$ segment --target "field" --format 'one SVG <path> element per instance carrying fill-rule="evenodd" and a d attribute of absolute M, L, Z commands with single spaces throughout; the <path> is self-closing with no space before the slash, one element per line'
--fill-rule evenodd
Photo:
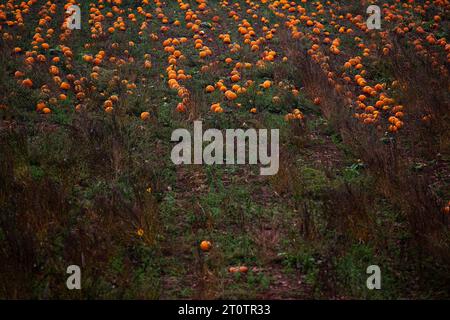
<path fill-rule="evenodd" d="M 449 29 L 450 5 L 449 0 L 401 1 L 239 0 L 164 0 L 29 1 L 1 0 L 0 11 L 0 299 L 450 299 L 450 134 Z M 170 155 L 177 142 L 171 140 L 174 130 L 184 128 L 193 131 L 195 121 L 202 121 L 203 129 L 279 129 L 279 171 L 273 175 L 260 175 L 259 164 L 174 164 Z M 66 283 L 69 265 L 80 266 L 82 290 L 68 290 Z M 369 290 L 366 284 L 370 265 L 378 265 L 381 271 L 381 289 Z M 369 29 L 367 8 L 373 3 L 381 8 L 381 29 Z M 70 27 L 71 5 L 79 5 L 80 29 Z"/>

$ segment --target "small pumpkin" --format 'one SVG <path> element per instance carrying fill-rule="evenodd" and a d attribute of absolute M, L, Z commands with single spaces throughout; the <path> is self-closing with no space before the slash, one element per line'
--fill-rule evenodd
<path fill-rule="evenodd" d="M 47 107 L 45 103 L 43 102 L 39 102 L 37 105 L 37 110 L 40 111 L 41 111 Z"/>
<path fill-rule="evenodd" d="M 204 240 L 200 243 L 200 249 L 205 252 L 209 251 L 211 249 L 212 245 L 210 241 Z"/>
<path fill-rule="evenodd" d="M 271 81 L 267 80 L 263 82 L 261 86 L 265 89 L 267 89 L 271 87 L 272 83 Z"/>
<path fill-rule="evenodd" d="M 144 121 L 145 121 L 150 118 L 150 113 L 146 111 L 144 112 L 142 112 L 140 116 L 140 118 Z"/>
<path fill-rule="evenodd" d="M 113 105 L 112 101 L 108 99 L 108 101 L 107 99 L 104 103 L 104 107 L 105 109 L 108 108 L 112 107 Z"/>
<path fill-rule="evenodd" d="M 105 107 L 105 112 L 110 113 L 114 112 L 113 111 L 113 107 L 107 107 L 106 109 Z"/>
<path fill-rule="evenodd" d="M 235 100 L 237 98 L 237 94 L 230 90 L 227 90 L 225 93 L 226 98 L 229 100 Z"/>
<path fill-rule="evenodd" d="M 66 90 L 70 89 L 70 84 L 66 82 L 62 82 L 60 86 L 60 88 Z"/>
<path fill-rule="evenodd" d="M 186 112 L 186 108 L 184 104 L 183 103 L 179 103 L 176 108 L 177 111 L 181 113 L 182 113 Z"/>
<path fill-rule="evenodd" d="M 238 82 L 240 80 L 240 76 L 237 74 L 235 74 L 231 76 L 231 81 L 234 82 Z"/>
<path fill-rule="evenodd" d="M 22 82 L 22 85 L 26 87 L 31 88 L 33 85 L 33 83 L 31 79 L 27 78 L 26 80 L 25 78 Z"/>

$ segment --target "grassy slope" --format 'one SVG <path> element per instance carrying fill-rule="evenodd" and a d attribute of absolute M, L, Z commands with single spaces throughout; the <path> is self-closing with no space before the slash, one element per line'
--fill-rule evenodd
<path fill-rule="evenodd" d="M 121 112 L 111 115 L 98 110 L 102 98 L 96 95 L 83 113 L 73 112 L 72 97 L 50 116 L 38 115 L 33 109 L 39 97 L 17 86 L 10 76 L 18 67 L 18 62 L 9 59 L 10 50 L 2 50 L 1 69 L 1 88 L 15 88 L 7 99 L 12 108 L 2 112 L 0 154 L 1 260 L 9 262 L 1 266 L 0 297 L 19 298 L 203 298 L 420 298 L 448 297 L 448 267 L 442 261 L 436 260 L 417 244 L 403 207 L 380 188 L 380 176 L 347 139 L 334 118 L 326 119 L 321 109 L 310 101 L 314 96 L 304 79 L 295 73 L 305 71 L 279 61 L 269 68 L 249 71 L 246 77 L 261 83 L 265 78 L 305 87 L 297 98 L 287 94 L 278 106 L 271 101 L 278 89 L 272 88 L 260 95 L 253 91 L 237 100 L 245 107 L 238 109 L 229 105 L 225 114 L 211 114 L 207 109 L 220 95 L 203 96 L 203 88 L 219 75 L 226 77 L 226 71 L 219 68 L 216 73 L 200 75 L 201 62 L 193 58 L 185 63 L 186 72 L 197 76 L 191 87 L 204 126 L 222 129 L 243 127 L 277 128 L 281 130 L 280 173 L 273 177 L 259 177 L 257 167 L 241 166 L 174 166 L 170 160 L 170 135 L 175 128 L 191 126 L 184 115 L 173 111 L 179 99 L 159 75 L 167 58 L 160 43 L 144 42 L 132 51 L 137 57 L 151 51 L 154 67 L 149 71 L 139 71 L 127 66 L 117 71 L 107 68 L 98 83 L 99 88 L 111 94 L 124 88 L 107 86 L 113 73 L 127 79 L 145 76 L 136 95 L 126 95 L 121 102 Z M 83 291 L 72 292 L 65 289 L 65 268 L 72 263 L 81 265 L 83 272 Z M 367 265 L 380 264 L 383 272 L 383 291 L 368 291 L 365 286 Z M 282 115 L 299 105 L 307 117 L 302 124 L 285 122 Z M 231 20 L 225 18 L 213 35 L 229 31 L 235 39 L 239 36 Z M 229 274 L 228 267 L 245 264 L 251 270 L 246 274 Z M 198 245 L 205 238 L 214 244 L 210 253 L 199 252 Z M 198 56 L 192 45 L 184 45 L 182 50 L 187 57 Z M 143 123 L 137 116 L 144 110 L 151 111 L 151 120 Z M 256 115 L 248 113 L 250 105 L 259 108 Z M 80 41 L 74 40 L 73 47 L 83 51 Z M 223 60 L 228 53 L 219 51 L 218 59 Z M 144 237 L 135 235 L 138 228 L 143 228 Z M 114 40 L 125 42 L 129 33 Z M 177 7 L 170 5 L 165 10 L 170 13 Z M 151 30 L 157 30 L 158 22 L 154 21 Z M 251 57 L 245 50 L 242 56 Z"/>

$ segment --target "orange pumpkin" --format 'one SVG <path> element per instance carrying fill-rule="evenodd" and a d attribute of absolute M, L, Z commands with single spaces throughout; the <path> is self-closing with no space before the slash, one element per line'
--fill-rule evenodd
<path fill-rule="evenodd" d="M 66 90 L 70 89 L 70 84 L 66 82 L 62 82 L 60 86 L 61 89 Z"/>
<path fill-rule="evenodd" d="M 46 108 L 47 107 L 45 103 L 41 102 L 40 101 L 37 105 L 37 110 L 40 111 Z"/>
<path fill-rule="evenodd" d="M 204 240 L 200 243 L 200 249 L 205 252 L 209 251 L 211 249 L 212 245 L 210 241 Z"/>
<path fill-rule="evenodd" d="M 226 98 L 229 100 L 235 100 L 237 98 L 237 94 L 230 90 L 227 90 L 225 93 Z"/>
<path fill-rule="evenodd" d="M 267 80 L 263 82 L 261 86 L 266 89 L 270 88 L 272 84 L 272 82 L 268 80 Z"/>
<path fill-rule="evenodd" d="M 240 80 L 240 76 L 237 74 L 233 74 L 235 75 L 231 76 L 231 81 L 234 82 L 238 82 Z"/>
<path fill-rule="evenodd" d="M 211 107 L 211 111 L 215 112 L 216 113 L 222 113 L 223 111 L 222 107 L 221 107 L 220 103 L 214 103 L 216 104 L 212 104 Z"/>
<path fill-rule="evenodd" d="M 22 84 L 24 86 L 30 88 L 33 86 L 33 83 L 31 79 L 28 78 L 24 80 L 23 79 Z"/>
<path fill-rule="evenodd" d="M 186 108 L 184 104 L 183 103 L 179 103 L 176 108 L 177 111 L 181 113 L 182 113 L 186 111 Z"/>
<path fill-rule="evenodd" d="M 20 71 L 16 71 L 14 75 L 16 77 L 14 78 L 19 78 L 25 75 L 24 74 L 24 73 Z"/>
<path fill-rule="evenodd" d="M 113 105 L 112 101 L 108 99 L 108 101 L 107 99 L 104 103 L 104 107 L 105 109 L 108 108 L 112 107 Z"/>
<path fill-rule="evenodd" d="M 58 67 L 52 65 L 49 70 L 49 72 L 53 75 L 57 75 L 59 74 L 59 70 Z"/>
<path fill-rule="evenodd" d="M 248 272 L 248 267 L 244 266 L 240 266 L 239 268 L 239 272 L 244 273 Z"/>
<path fill-rule="evenodd" d="M 113 111 L 113 107 L 107 107 L 106 109 L 105 107 L 105 112 L 108 113 L 112 113 Z"/>
<path fill-rule="evenodd" d="M 142 112 L 140 116 L 140 117 L 143 121 L 147 121 L 145 120 L 149 119 L 150 115 L 150 113 L 145 111 L 146 112 Z"/>

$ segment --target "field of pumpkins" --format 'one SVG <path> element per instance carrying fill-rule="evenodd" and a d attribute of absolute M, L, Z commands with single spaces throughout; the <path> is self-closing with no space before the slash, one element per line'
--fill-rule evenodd
<path fill-rule="evenodd" d="M 1 0 L 0 5 L 0 262 L 0 298 L 15 299 L 356 299 L 387 299 L 450 298 L 450 86 L 449 77 L 450 53 L 450 4 L 448 0 L 409 1 L 239 0 L 90 0 Z M 275 175 L 261 176 L 257 164 L 177 165 L 171 159 L 173 130 L 182 128 L 192 132 L 194 121 L 202 121 L 204 129 L 279 129 L 279 170 Z M 383 290 L 368 290 L 366 267 L 378 264 L 383 276 Z M 76 264 L 82 271 L 82 290 L 66 289 L 66 268 Z M 368 28 L 369 5 L 380 7 L 380 29 Z M 72 28 L 74 8 L 78 8 L 79 27 Z"/>

